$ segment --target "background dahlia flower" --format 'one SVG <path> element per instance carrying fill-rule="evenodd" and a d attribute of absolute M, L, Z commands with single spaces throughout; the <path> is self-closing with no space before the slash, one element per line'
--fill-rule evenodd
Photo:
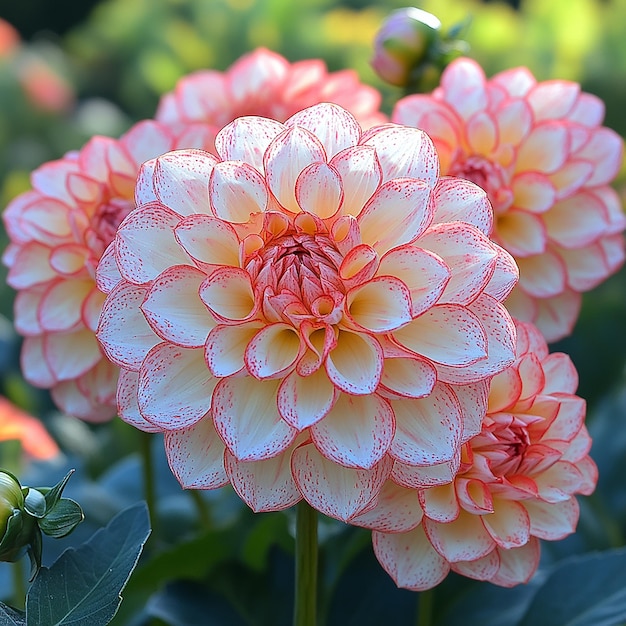
<path fill-rule="evenodd" d="M 624 260 L 623 232 L 625 221 L 618 195 L 609 185 L 619 169 L 622 159 L 622 139 L 614 131 L 601 126 L 605 107 L 598 97 L 581 92 L 579 84 L 561 80 L 537 82 L 526 68 L 507 70 L 487 80 L 481 68 L 472 60 L 464 58 L 452 62 L 442 75 L 441 84 L 431 95 L 414 95 L 403 98 L 395 105 L 392 121 L 424 129 L 435 143 L 441 162 L 442 173 L 469 178 L 488 192 L 495 216 L 493 239 L 514 255 L 520 270 L 520 281 L 505 305 L 517 319 L 535 322 L 549 342 L 559 339 L 571 332 L 578 316 L 582 292 L 592 289 L 618 268 Z"/>
<path fill-rule="evenodd" d="M 186 76 L 179 81 L 173 92 L 163 95 L 155 118 L 169 124 L 186 124 L 198 122 L 209 124 L 216 133 L 224 126 L 239 116 L 256 115 L 283 121 L 300 110 L 321 102 L 330 102 L 338 104 L 352 113 L 364 129 L 388 121 L 380 111 L 381 95 L 375 88 L 360 83 L 357 73 L 353 70 L 343 70 L 329 73 L 323 60 L 313 59 L 290 63 L 282 56 L 263 47 L 243 56 L 225 72 L 210 70 L 201 70 Z"/>
<path fill-rule="evenodd" d="M 591 495 L 597 482 L 597 468 L 588 453 L 592 442 L 584 425 L 585 401 L 574 394 L 578 382 L 576 370 L 568 356 L 562 353 L 549 354 L 541 333 L 531 324 L 517 323 L 517 359 L 510 367 L 492 379 L 489 394 L 489 408 L 480 433 L 463 446 L 461 465 L 454 481 L 431 486 L 425 481 L 423 489 L 401 489 L 396 485 L 386 485 L 387 498 L 380 500 L 378 507 L 353 522 L 374 529 L 373 544 L 378 560 L 399 586 L 415 590 L 426 590 L 439 584 L 451 570 L 469 577 L 508 587 L 528 581 L 538 566 L 540 551 L 539 539 L 560 540 L 574 531 L 580 513 L 575 494 Z"/>
<path fill-rule="evenodd" d="M 389 124 L 363 132 L 353 116 L 337 105 L 321 104 L 298 113 L 283 123 L 260 117 L 242 117 L 225 127 L 215 138 L 216 156 L 199 150 L 176 151 L 143 164 L 136 187 L 137 208 L 124 220 L 98 267 L 99 286 L 108 293 L 96 334 L 109 358 L 122 368 L 118 389 L 120 417 L 144 431 L 163 431 L 169 464 L 183 487 L 214 488 L 230 480 L 242 499 L 257 511 L 287 508 L 304 496 L 316 509 L 347 521 L 375 504 L 380 488 L 396 469 L 403 481 L 418 481 L 432 466 L 458 468 L 462 443 L 478 433 L 486 408 L 488 379 L 514 361 L 515 333 L 511 317 L 500 303 L 514 286 L 518 273 L 511 256 L 488 239 L 493 216 L 485 193 L 468 180 L 440 177 L 437 155 L 430 139 L 420 130 Z"/>
<path fill-rule="evenodd" d="M 31 174 L 32 189 L 15 198 L 2 215 L 11 241 L 2 258 L 9 269 L 7 281 L 18 293 L 15 301 L 14 321 L 17 331 L 25 337 L 21 355 L 23 376 L 33 385 L 50 389 L 55 403 L 66 413 L 91 421 L 103 421 L 116 415 L 115 393 L 119 369 L 105 358 L 95 338 L 95 331 L 104 297 L 96 286 L 95 271 L 103 251 L 111 241 L 120 222 L 134 206 L 133 194 L 136 177 L 142 162 L 166 151 L 181 147 L 201 147 L 210 142 L 210 131 L 202 126 L 190 127 L 178 133 L 158 122 L 146 121 L 136 125 L 118 140 L 99 136 L 93 138 L 79 151 L 69 153 L 62 159 L 44 164 Z"/>

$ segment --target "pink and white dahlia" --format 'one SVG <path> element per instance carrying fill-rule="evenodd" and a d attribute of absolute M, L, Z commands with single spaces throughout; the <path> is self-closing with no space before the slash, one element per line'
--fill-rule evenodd
<path fill-rule="evenodd" d="M 103 421 L 116 414 L 115 394 L 118 369 L 105 358 L 95 338 L 95 332 L 104 296 L 96 287 L 95 270 L 103 252 L 114 236 L 117 226 L 134 206 L 133 191 L 141 162 L 167 151 L 181 147 L 203 147 L 213 141 L 206 128 L 198 126 L 177 133 L 163 124 L 147 121 L 138 124 L 118 140 L 105 137 L 94 137 L 79 151 L 69 153 L 62 159 L 44 164 L 32 173 L 32 189 L 15 198 L 6 209 L 2 217 L 11 241 L 3 256 L 3 262 L 9 267 L 8 282 L 18 292 L 15 303 L 15 327 L 24 337 L 21 359 L 24 376 L 33 385 L 50 389 L 57 405 L 69 414 L 91 421 Z"/>
<path fill-rule="evenodd" d="M 590 290 L 619 268 L 624 259 L 623 229 L 626 224 L 618 196 L 609 184 L 618 171 L 622 160 L 622 140 L 614 131 L 602 126 L 605 106 L 597 97 L 581 91 L 579 84 L 561 80 L 537 82 L 526 67 L 505 71 L 487 80 L 481 68 L 472 60 L 463 58 L 452 62 L 444 72 L 440 86 L 430 95 L 412 95 L 398 101 L 392 116 L 393 121 L 424 129 L 434 141 L 441 161 L 442 173 L 468 178 L 487 190 L 494 211 L 495 221 L 492 237 L 515 257 L 520 270 L 520 281 L 505 305 L 516 318 L 536 323 L 548 341 L 558 340 L 571 332 L 578 316 L 582 292 Z"/>
<path fill-rule="evenodd" d="M 462 444 L 478 432 L 486 409 L 488 379 L 513 362 L 516 330 L 501 302 L 514 286 L 518 273 L 510 255 L 488 239 L 493 216 L 484 192 L 467 180 L 440 177 L 435 146 L 422 131 L 390 124 L 363 132 L 353 116 L 335 104 L 321 104 L 301 111 L 283 123 L 260 117 L 241 117 L 221 130 L 215 139 L 216 155 L 198 150 L 172 152 L 144 164 L 137 182 L 137 209 L 127 216 L 98 268 L 99 285 L 108 293 L 96 334 L 109 358 L 122 368 L 118 389 L 119 415 L 128 422 L 146 431 L 163 431 L 171 469 L 184 487 L 213 488 L 229 481 L 255 511 L 287 508 L 304 496 L 315 508 L 346 520 L 372 506 L 393 465 L 422 468 L 458 460 Z"/>
<path fill-rule="evenodd" d="M 420 591 L 436 586 L 452 570 L 463 575 L 507 587 L 528 581 L 538 567 L 540 550 L 539 539 L 558 541 L 574 531 L 580 513 L 575 494 L 591 495 L 597 482 L 597 470 L 588 453 L 592 442 L 584 425 L 585 401 L 576 395 L 577 373 L 568 356 L 561 353 L 550 354 L 541 333 L 531 324 L 518 323 L 517 358 L 514 364 L 492 379 L 489 395 L 489 408 L 480 433 L 464 445 L 460 468 L 453 481 L 436 485 L 435 473 L 425 478 L 423 489 L 401 488 L 397 484 L 386 485 L 387 498 L 379 501 L 378 507 L 354 522 L 375 529 L 373 536 L 374 550 L 381 564 L 399 586 Z"/>
<path fill-rule="evenodd" d="M 379 110 L 382 96 L 375 88 L 361 84 L 355 70 L 345 70 L 329 73 L 323 61 L 319 59 L 306 60 L 290 63 L 280 55 L 262 47 L 242 57 L 225 72 L 210 70 L 201 70 L 184 77 L 178 83 L 173 92 L 163 95 L 155 118 L 169 124 L 186 124 L 199 122 L 210 125 L 215 133 L 237 117 L 251 115 L 268 117 L 282 122 L 298 111 L 321 102 L 330 102 L 338 104 L 352 113 L 364 129 L 384 122 L 388 120 Z"/>

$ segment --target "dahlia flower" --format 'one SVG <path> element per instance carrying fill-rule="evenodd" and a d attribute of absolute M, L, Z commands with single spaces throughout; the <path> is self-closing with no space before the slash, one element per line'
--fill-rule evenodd
<path fill-rule="evenodd" d="M 113 238 L 118 225 L 134 205 L 133 194 L 136 176 L 142 162 L 166 151 L 181 147 L 202 147 L 211 142 L 210 130 L 196 125 L 176 133 L 163 124 L 147 121 L 138 124 L 118 140 L 105 137 L 94 137 L 79 151 L 69 153 L 62 159 L 44 164 L 32 173 L 32 189 L 15 198 L 4 211 L 3 219 L 11 241 L 3 256 L 3 262 L 9 267 L 8 284 L 18 291 L 15 303 L 14 320 L 17 331 L 25 337 L 21 355 L 22 370 L 26 379 L 35 386 L 51 389 L 53 400 L 65 412 L 90 421 L 103 421 L 116 414 L 115 394 L 118 369 L 105 358 L 95 338 L 95 331 L 104 296 L 96 287 L 95 270 L 103 251 Z"/>
<path fill-rule="evenodd" d="M 435 142 L 443 173 L 468 178 L 487 190 L 495 216 L 493 239 L 514 255 L 520 270 L 520 281 L 506 304 L 514 317 L 535 323 L 550 342 L 559 339 L 571 332 L 578 316 L 582 293 L 595 287 L 622 264 L 624 257 L 623 231 L 625 223 L 619 198 L 609 184 L 619 169 L 622 158 L 622 140 L 615 132 L 601 125 L 604 113 L 603 103 L 596 96 L 581 92 L 579 84 L 561 80 L 537 82 L 526 68 L 507 70 L 487 81 L 481 68 L 471 59 L 458 59 L 449 65 L 442 77 L 440 86 L 430 95 L 412 95 L 398 101 L 392 116 L 393 121 L 424 129 Z"/>
<path fill-rule="evenodd" d="M 387 498 L 379 498 L 378 506 L 353 522 L 373 529 L 374 550 L 381 564 L 399 586 L 415 590 L 424 590 L 439 584 L 451 570 L 463 575 L 507 587 L 528 581 L 537 568 L 540 552 L 539 539 L 558 541 L 574 531 L 580 513 L 575 494 L 591 495 L 597 480 L 597 470 L 588 453 L 592 442 L 584 425 L 585 402 L 574 393 L 577 386 L 576 370 L 566 354 L 549 352 L 541 333 L 531 324 L 519 323 L 517 329 L 517 358 L 513 365 L 492 379 L 489 395 L 489 407 L 480 433 L 463 446 L 461 464 L 454 480 L 437 484 L 437 475 L 426 476 L 421 489 L 389 483 L 384 489 Z"/>
<path fill-rule="evenodd" d="M 237 117 L 251 115 L 268 117 L 282 122 L 300 110 L 321 102 L 335 103 L 350 111 L 365 129 L 385 122 L 386 118 L 379 110 L 382 95 L 375 89 L 360 83 L 357 74 L 352 69 L 329 73 L 323 61 L 318 59 L 304 60 L 292 64 L 280 55 L 262 47 L 238 59 L 225 73 L 212 70 L 201 70 L 184 77 L 177 84 L 174 91 L 163 96 L 157 110 L 156 119 L 169 124 L 186 124 L 198 122 L 209 124 L 215 133 Z"/>
<path fill-rule="evenodd" d="M 487 380 L 513 362 L 515 326 L 501 303 L 515 284 L 518 273 L 510 255 L 488 239 L 492 215 L 485 193 L 468 180 L 441 178 L 433 142 L 422 131 L 391 124 L 363 132 L 353 116 L 337 105 L 322 104 L 301 111 L 283 123 L 260 117 L 240 117 L 215 137 L 216 155 L 198 150 L 174 151 L 143 164 L 135 189 L 138 208 L 126 217 L 98 266 L 99 286 L 108 293 L 96 334 L 108 357 L 122 369 L 117 393 L 121 418 L 143 430 L 164 432 L 169 464 L 183 487 L 212 488 L 230 481 L 244 501 L 257 511 L 287 508 L 304 496 L 316 509 L 346 520 L 372 506 L 395 462 L 409 471 L 458 460 L 462 443 L 478 432 L 486 409 Z"/>

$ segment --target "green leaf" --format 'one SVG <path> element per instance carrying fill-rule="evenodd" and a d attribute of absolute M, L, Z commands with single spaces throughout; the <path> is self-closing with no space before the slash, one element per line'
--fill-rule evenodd
<path fill-rule="evenodd" d="M 72 500 L 67 498 L 61 498 L 39 523 L 40 529 L 47 535 L 56 538 L 64 537 L 71 533 L 74 529 L 84 518 L 82 510 L 79 504 Z"/>
<path fill-rule="evenodd" d="M 551 571 L 545 582 L 535 595 L 519 626 L 587 626 L 591 624 L 595 626 L 614 626 L 626 621 L 626 547 L 603 552 L 587 554 L 560 561 Z"/>
<path fill-rule="evenodd" d="M 108 624 L 117 611 L 122 600 L 121 593 L 136 565 L 146 540 L 150 533 L 148 512 L 145 503 L 139 503 L 121 512 L 104 528 L 99 530 L 85 543 L 78 547 L 66 550 L 50 569 L 42 568 L 28 592 L 26 607 L 28 624 L 38 624 L 84 626 L 98 626 Z"/>
<path fill-rule="evenodd" d="M 71 469 L 62 480 L 58 482 L 55 486 L 49 489 L 42 489 L 40 490 L 45 496 L 47 510 L 49 511 L 54 508 L 61 497 L 64 489 L 75 470 Z"/>
<path fill-rule="evenodd" d="M 46 500 L 42 493 L 36 489 L 30 488 L 25 498 L 24 507 L 27 512 L 34 517 L 41 518 L 46 514 Z"/>
<path fill-rule="evenodd" d="M 24 611 L 19 611 L 0 602 L 0 626 L 26 626 L 26 619 Z"/>

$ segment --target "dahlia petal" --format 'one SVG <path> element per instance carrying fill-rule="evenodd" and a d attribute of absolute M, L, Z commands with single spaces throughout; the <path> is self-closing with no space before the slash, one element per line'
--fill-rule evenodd
<path fill-rule="evenodd" d="M 111 420 L 116 414 L 116 410 L 114 406 L 114 399 L 110 402 L 101 403 L 99 398 L 92 398 L 85 394 L 78 384 L 77 380 L 67 380 L 56 384 L 51 390 L 51 395 L 54 402 L 65 414 L 70 415 L 79 419 L 93 423 L 101 423 Z"/>
<path fill-rule="evenodd" d="M 523 172 L 515 176 L 511 185 L 514 196 L 514 206 L 518 209 L 535 213 L 543 213 L 552 207 L 555 201 L 558 187 L 552 179 L 538 172 Z"/>
<path fill-rule="evenodd" d="M 594 164 L 594 170 L 592 175 L 586 182 L 587 187 L 599 186 L 608 184 L 617 174 L 622 163 L 623 149 L 623 140 L 614 130 L 604 127 L 594 129 L 590 140 L 585 144 L 583 148 L 576 153 L 576 158 L 589 161 Z"/>
<path fill-rule="evenodd" d="M 249 323 L 232 326 L 218 325 L 209 332 L 205 346 L 205 358 L 207 365 L 215 377 L 226 377 L 235 374 L 245 366 L 244 356 L 247 345 L 263 326 L 258 322 Z"/>
<path fill-rule="evenodd" d="M 477 515 L 494 514 L 494 504 L 489 487 L 482 480 L 470 478 L 457 477 L 454 484 L 454 489 L 460 505 L 467 512 Z M 436 521 L 446 521 L 441 518 Z M 429 514 L 432 519 L 436 518 Z M 488 515 L 486 517 L 492 517 Z"/>
<path fill-rule="evenodd" d="M 439 301 L 442 304 L 447 302 L 459 304 L 466 304 L 472 301 L 480 293 L 493 275 L 497 263 L 498 250 L 481 231 L 467 224 L 457 222 L 434 225 L 416 242 L 421 246 L 439 256 L 447 265 L 451 273 L 451 277 Z"/>
<path fill-rule="evenodd" d="M 580 192 L 572 196 L 555 203 L 551 209 L 542 216 L 550 239 L 563 248 L 577 249 L 583 247 L 593 242 L 605 233 L 607 217 L 605 207 L 599 199 L 592 194 Z"/>
<path fill-rule="evenodd" d="M 383 358 L 382 348 L 377 340 L 369 335 L 340 331 L 337 337 L 337 343 L 326 359 L 325 366 L 329 378 L 337 388 L 349 394 L 363 395 L 372 394 L 378 385 L 382 374 Z"/>
<path fill-rule="evenodd" d="M 497 573 L 500 566 L 500 560 L 498 554 L 498 549 L 494 550 L 482 558 L 471 561 L 462 561 L 454 563 L 451 567 L 452 571 L 469 578 L 482 581 L 490 581 Z"/>
<path fill-rule="evenodd" d="M 379 264 L 379 260 L 378 255 L 372 247 L 364 244 L 361 244 L 351 249 L 344 257 L 339 268 L 339 276 L 347 286 L 359 285 L 371 279 L 376 272 Z"/>
<path fill-rule="evenodd" d="M 32 384 L 39 387 L 50 387 L 57 382 L 56 374 L 47 363 L 44 354 L 44 344 L 45 336 L 37 336 L 35 337 L 26 337 L 23 342 L 20 357 L 20 366 L 26 380 Z"/>
<path fill-rule="evenodd" d="M 534 477 L 538 490 L 539 498 L 543 501 L 549 503 L 554 503 L 569 499 L 570 496 L 578 492 L 579 485 L 583 482 L 583 477 L 581 473 L 575 465 L 569 462 L 561 460 Z"/>
<path fill-rule="evenodd" d="M 287 449 L 295 439 L 297 431 L 283 420 L 278 411 L 276 398 L 280 381 L 259 381 L 251 377 L 221 379 L 213 394 L 213 410 L 216 429 L 233 455 L 241 461 L 256 461 L 273 457 Z"/>
<path fill-rule="evenodd" d="M 164 206 L 153 204 L 140 207 L 130 213 L 118 229 L 115 244 L 115 253 L 121 275 L 127 280 L 136 284 L 142 284 L 154 279 L 161 271 L 173 265 L 190 264 L 190 259 L 179 245 L 174 236 L 174 229 L 181 219 L 179 215 Z"/>
<path fill-rule="evenodd" d="M 498 546 L 505 549 L 509 549 L 519 547 L 525 545 L 528 541 L 530 537 L 530 523 L 529 516 L 525 508 L 519 502 L 494 499 L 493 503 L 494 507 L 494 512 L 490 514 L 481 516 L 485 527 Z"/>
<path fill-rule="evenodd" d="M 184 489 L 213 489 L 221 487 L 228 483 L 228 477 L 225 470 L 224 457 L 225 448 L 214 427 L 210 412 L 205 417 L 189 427 L 180 430 L 165 432 L 164 443 L 169 466 L 178 481 Z"/>
<path fill-rule="evenodd" d="M 72 199 L 66 184 L 68 174 L 80 171 L 80 166 L 74 161 L 67 158 L 46 163 L 34 170 L 31 174 L 31 182 L 34 189 L 46 196 L 50 196 L 65 202 L 71 203 Z"/>
<path fill-rule="evenodd" d="M 592 94 L 586 93 L 580 93 L 577 101 L 568 116 L 570 120 L 589 127 L 595 127 L 601 124 L 604 118 L 605 110 L 604 102 L 598 97 Z"/>
<path fill-rule="evenodd" d="M 43 333 L 38 317 L 38 307 L 47 286 L 42 284 L 41 286 L 19 291 L 16 295 L 14 303 L 14 325 L 18 333 L 24 336 L 30 336 L 39 335 Z"/>
<path fill-rule="evenodd" d="M 435 209 L 433 223 L 437 224 L 458 221 L 469 223 L 475 226 L 487 236 L 491 233 L 493 225 L 493 211 L 486 193 L 482 188 L 468 180 L 454 177 L 442 177 L 437 184 L 433 192 L 433 198 Z"/>
<path fill-rule="evenodd" d="M 211 173 L 208 189 L 211 207 L 215 216 L 230 223 L 247 223 L 253 214 L 263 211 L 267 205 L 269 196 L 265 182 L 257 170 L 248 163 L 227 161 L 216 164 Z"/>
<path fill-rule="evenodd" d="M 517 257 L 526 257 L 543 253 L 546 249 L 547 237 L 545 222 L 551 211 L 541 217 L 529 212 L 514 209 L 510 209 L 507 213 L 499 217 L 497 224 L 497 235 L 502 245 L 511 253 Z"/>
<path fill-rule="evenodd" d="M 454 385 L 454 393 L 459 402 L 461 409 L 463 429 L 461 443 L 467 442 L 470 438 L 480 433 L 483 420 L 487 412 L 489 394 L 489 380 L 483 379 L 469 384 L 458 384 Z"/>
<path fill-rule="evenodd" d="M 140 307 L 148 323 L 157 335 L 168 342 L 187 348 L 198 348 L 204 345 L 209 331 L 215 326 L 215 321 L 198 295 L 200 285 L 206 277 L 205 273 L 191 266 L 183 265 L 168 268 L 151 284 Z"/>
<path fill-rule="evenodd" d="M 417 237 L 427 228 L 432 220 L 433 213 L 432 206 L 429 202 L 430 189 L 424 181 L 412 179 L 394 179 L 386 182 L 376 191 L 357 218 L 363 242 L 370 245 L 381 255 L 391 249 L 413 241 Z"/>
<path fill-rule="evenodd" d="M 305 168 L 297 178 L 295 186 L 295 196 L 298 204 L 302 210 L 317 216 L 322 219 L 330 217 L 336 213 L 342 201 L 343 192 L 341 179 L 338 173 L 330 166 L 325 163 L 314 163 Z"/>
<path fill-rule="evenodd" d="M 391 276 L 400 279 L 409 290 L 411 298 L 411 316 L 416 317 L 431 307 L 440 297 L 449 281 L 451 273 L 445 262 L 435 254 L 422 248 L 411 246 L 404 246 L 390 251 L 382 257 L 377 272 L 377 276 Z"/>
<path fill-rule="evenodd" d="M 425 532 L 436 551 L 452 563 L 459 561 L 471 561 L 486 556 L 496 545 L 482 523 L 481 516 L 474 515 L 461 510 L 455 522 L 441 524 L 425 518 L 422 523 Z"/>
<path fill-rule="evenodd" d="M 188 349 L 166 343 L 159 343 L 151 350 L 143 361 L 139 374 L 138 389 L 138 402 L 141 413 L 147 420 L 164 430 L 176 430 L 190 427 L 201 419 L 211 409 L 211 397 L 217 381 L 208 370 L 205 364 L 202 349 Z"/>
<path fill-rule="evenodd" d="M 529 134 L 519 146 L 515 167 L 515 172 L 522 172 L 527 170 L 548 173 L 552 173 L 558 170 L 567 160 L 570 147 L 568 129 L 559 122 L 547 121 L 542 123 L 535 125 Z"/>
<path fill-rule="evenodd" d="M 505 411 L 515 405 L 521 395 L 522 389 L 522 379 L 517 368 L 510 367 L 494 376 L 491 380 L 491 384 L 489 394 L 489 413 L 495 413 Z"/>
<path fill-rule="evenodd" d="M 400 487 L 388 479 L 379 493 L 376 506 L 372 509 L 351 519 L 351 524 L 387 533 L 402 533 L 407 532 L 419 525 L 423 516 L 416 490 Z"/>
<path fill-rule="evenodd" d="M 299 126 L 305 128 L 315 134 L 321 141 L 329 160 L 342 150 L 355 146 L 359 141 L 361 134 L 361 128 L 352 114 L 335 104 L 327 103 L 321 103 L 300 111 L 288 119 L 284 125 L 288 127 Z"/>
<path fill-rule="evenodd" d="M 538 355 L 534 354 L 527 354 L 522 357 L 518 365 L 519 371 L 523 385 L 520 395 L 520 400 L 534 399 L 544 389 L 545 381 L 545 377 L 542 364 L 539 360 Z"/>
<path fill-rule="evenodd" d="M 258 171 L 263 172 L 263 161 L 264 155 L 269 145 L 279 134 L 285 130 L 285 126 L 277 121 L 265 118 L 251 116 L 238 118 L 222 129 L 215 138 L 215 147 L 218 155 L 225 161 L 243 161 L 255 167 Z"/>
<path fill-rule="evenodd" d="M 116 398 L 120 418 L 127 423 L 136 428 L 142 431 L 151 433 L 162 432 L 160 427 L 146 420 L 140 412 L 137 397 L 139 373 L 134 371 L 121 368 L 118 383 Z"/>
<path fill-rule="evenodd" d="M 81 308 L 84 301 L 88 296 L 93 288 L 93 280 L 58 280 L 52 283 L 43 295 L 39 303 L 38 312 L 39 324 L 44 331 L 55 332 L 70 330 L 81 323 Z"/>
<path fill-rule="evenodd" d="M 90 260 L 91 252 L 84 245 L 74 244 L 66 244 L 55 247 L 50 256 L 50 265 L 55 271 L 64 276 L 75 276 L 85 269 Z"/>
<path fill-rule="evenodd" d="M 558 412 L 555 418 L 543 435 L 543 441 L 555 439 L 556 440 L 568 441 L 574 438 L 582 426 L 584 421 L 586 406 L 585 400 L 577 396 L 573 396 L 568 394 L 556 393 L 552 396 L 558 399 Z"/>
<path fill-rule="evenodd" d="M 496 85 L 502 88 L 512 97 L 524 97 L 537 82 L 528 68 L 524 67 L 519 67 L 503 71 L 493 76 L 491 82 Z"/>
<path fill-rule="evenodd" d="M 497 246 L 498 250 L 498 254 L 494 272 L 483 292 L 499 301 L 505 300 L 511 293 L 519 280 L 519 270 L 515 260 L 507 251 Z"/>
<path fill-rule="evenodd" d="M 486 108 L 487 104 L 486 80 L 483 70 L 474 60 L 462 58 L 455 63 L 448 66 L 441 77 L 441 85 L 444 95 L 444 99 L 454 107 L 466 120 L 479 111 Z"/>
<path fill-rule="evenodd" d="M 417 358 L 399 357 L 395 358 L 385 358 L 381 380 L 381 384 L 388 390 L 400 396 L 408 398 L 422 398 L 429 395 L 432 391 L 437 379 L 435 367 L 428 360 Z"/>
<path fill-rule="evenodd" d="M 344 215 L 357 216 L 380 185 L 382 180 L 382 172 L 374 147 L 359 145 L 347 149 L 334 156 L 329 164 L 339 175 L 342 183 L 343 199 L 341 210 Z"/>
<path fill-rule="evenodd" d="M 425 466 L 416 466 L 403 463 L 396 460 L 393 466 L 391 477 L 393 481 L 402 486 L 412 489 L 423 489 L 447 484 L 453 481 L 459 469 L 460 463 L 460 452 L 457 452 L 452 460 L 444 463 Z"/>
<path fill-rule="evenodd" d="M 301 500 L 302 496 L 296 487 L 291 474 L 290 453 L 285 452 L 273 458 L 256 461 L 243 462 L 236 459 L 228 450 L 225 457 L 226 465 L 226 470 L 233 487 L 241 499 L 256 513 L 282 510 L 291 507 Z"/>
<path fill-rule="evenodd" d="M 489 154 L 495 149 L 498 144 L 498 130 L 494 121 L 490 115 L 484 112 L 478 112 L 469 119 L 466 125 L 466 134 L 471 153 L 477 154 Z"/>
<path fill-rule="evenodd" d="M 338 396 L 338 392 L 328 377 L 324 369 L 319 369 L 307 376 L 300 376 L 295 370 L 285 377 L 278 390 L 278 409 L 282 418 L 299 432 L 313 425 L 326 416 L 333 406 Z"/>
<path fill-rule="evenodd" d="M 212 270 L 214 266 L 226 266 L 237 267 L 239 263 L 239 239 L 233 228 L 224 221 L 209 216 L 196 214 L 184 218 L 175 228 L 175 235 L 177 240 L 190 257 L 198 261 L 200 265 Z"/>
<path fill-rule="evenodd" d="M 319 139 L 309 131 L 299 126 L 295 126 L 286 130 L 273 140 L 266 151 L 263 162 L 268 186 L 281 205 L 293 213 L 297 213 L 301 211 L 296 199 L 295 191 L 296 181 L 303 169 L 312 163 L 327 161 L 324 149 Z"/>
<path fill-rule="evenodd" d="M 393 125 L 387 125 L 371 129 L 364 134 L 361 139 L 361 145 L 371 145 L 376 149 L 376 153 L 383 175 L 382 182 L 404 177 L 424 181 L 430 189 L 434 188 L 439 175 L 439 160 L 433 143 L 426 133 L 418 129 Z"/>
<path fill-rule="evenodd" d="M 301 343 L 299 333 L 291 325 L 279 323 L 269 325 L 260 330 L 248 344 L 244 356 L 245 363 L 248 370 L 257 379 L 274 378 L 281 375 L 293 366 L 300 353 Z"/>
<path fill-rule="evenodd" d="M 383 333 L 394 330 L 412 320 L 411 310 L 412 306 L 410 292 L 403 282 L 394 277 L 383 276 L 374 279 L 349 291 L 346 298 L 347 317 L 361 327 L 373 333 Z"/>
<path fill-rule="evenodd" d="M 436 383 L 431 394 L 424 398 L 390 401 L 395 416 L 396 430 L 390 450 L 393 457 L 404 463 L 421 466 L 438 464 L 449 461 L 453 458 L 458 449 L 462 431 L 462 416 L 457 398 L 446 384 Z"/>
<path fill-rule="evenodd" d="M 135 185 L 134 198 L 136 206 L 140 206 L 144 204 L 157 202 L 158 200 L 154 187 L 154 176 L 157 160 L 157 158 L 153 158 L 144 162 L 139 169 Z"/>
<path fill-rule="evenodd" d="M 529 542 L 523 546 L 506 550 L 498 549 L 498 554 L 500 558 L 500 566 L 497 574 L 490 578 L 490 582 L 497 585 L 505 587 L 512 587 L 516 585 L 528 582 L 538 567 L 540 558 L 540 546 L 539 542 L 535 537 L 531 537 Z"/>
<path fill-rule="evenodd" d="M 348 523 L 356 516 L 372 508 L 376 504 L 376 499 L 389 475 L 392 463 L 390 459 L 386 457 L 370 469 L 357 469 L 344 467 L 326 458 L 311 443 L 297 447 L 292 456 L 292 472 L 294 480 L 300 492 L 310 505 L 324 514 Z"/>
<path fill-rule="evenodd" d="M 562 294 L 566 286 L 566 268 L 561 258 L 554 252 L 547 249 L 544 253 L 530 257 L 517 259 L 520 272 L 519 286 L 530 295 L 539 298 L 546 298 Z"/>
<path fill-rule="evenodd" d="M 244 321 L 256 311 L 255 298 L 249 274 L 240 268 L 221 267 L 208 276 L 200 286 L 199 294 L 201 299 L 209 309 L 213 313 L 220 319 L 236 321 Z"/>
<path fill-rule="evenodd" d="M 434 521 L 442 523 L 449 523 L 454 522 L 458 517 L 461 511 L 456 495 L 454 483 L 449 484 L 433 487 L 419 491 L 419 501 L 424 512 L 424 516 Z"/>
<path fill-rule="evenodd" d="M 421 525 L 406 533 L 387 533 L 373 532 L 373 545 L 376 556 L 381 565 L 399 587 L 417 591 L 425 591 L 438 585 L 448 574 L 450 567 L 448 562 L 434 550 Z"/>
<path fill-rule="evenodd" d="M 137 286 L 126 282 L 120 282 L 117 287 L 113 290 L 104 303 L 97 332 L 97 338 L 108 358 L 115 363 L 128 369 L 138 370 L 147 353 L 160 341 L 155 334 L 147 322 L 141 311 L 140 306 L 144 299 L 148 290 L 144 287 Z"/>
<path fill-rule="evenodd" d="M 568 117 L 569 113 L 573 108 L 580 94 L 580 87 L 577 83 L 561 80 L 551 80 L 538 83 L 527 93 L 527 99 L 532 108 L 536 122 L 548 119 L 560 119 Z"/>
<path fill-rule="evenodd" d="M 115 256 L 115 241 L 112 241 L 106 249 L 99 261 L 96 274 L 96 283 L 99 290 L 108 294 L 122 279 Z"/>
<path fill-rule="evenodd" d="M 548 178 L 554 186 L 558 198 L 565 198 L 585 185 L 590 178 L 594 170 L 593 164 L 588 161 L 569 159 L 560 169 L 552 174 Z M 522 175 L 529 175 L 532 173 L 526 173 Z"/>
<path fill-rule="evenodd" d="M 102 357 L 102 353 L 94 335 L 90 329 L 80 329 L 72 332 L 62 334 L 52 333 L 44 336 L 44 353 L 48 364 L 58 381 L 73 379 L 83 374 L 97 364 Z"/>
<path fill-rule="evenodd" d="M 548 503 L 535 500 L 526 500 L 522 503 L 529 515 L 530 519 L 530 531 L 532 535 L 541 539 L 550 540 L 559 540 L 574 532 L 579 515 L 579 506 L 577 501 L 573 496 L 570 499 L 555 503 Z"/>
<path fill-rule="evenodd" d="M 143 120 L 132 127 L 128 132 L 123 135 L 122 140 L 125 148 L 135 163 L 142 163 L 170 151 L 173 143 L 172 130 L 168 126 L 152 120 Z"/>
<path fill-rule="evenodd" d="M 578 374 L 576 369 L 569 356 L 563 353 L 552 353 L 542 360 L 542 366 L 545 378 L 545 384 L 543 388 L 543 393 L 550 394 L 557 392 L 568 394 L 574 394 L 578 386 Z"/>
<path fill-rule="evenodd" d="M 310 429 L 312 441 L 324 457 L 346 467 L 372 469 L 385 455 L 391 444 L 395 429 L 394 416 L 388 402 L 376 394 L 365 396 L 354 396 L 343 393 L 339 395 L 335 403 L 324 419 L 315 423 Z"/>
<path fill-rule="evenodd" d="M 516 99 L 507 102 L 501 106 L 493 113 L 497 124 L 500 141 L 502 145 L 507 145 L 516 146 L 526 137 L 527 137 L 533 126 L 533 115 L 529 104 L 525 101 Z"/>
<path fill-rule="evenodd" d="M 36 285 L 44 283 L 56 278 L 56 273 L 50 264 L 51 248 L 34 242 L 30 242 L 19 249 L 8 272 L 7 283 L 16 290 L 20 290 Z"/>
<path fill-rule="evenodd" d="M 475 315 L 467 309 L 458 305 L 448 304 L 434 306 L 408 324 L 394 332 L 394 337 L 397 342 L 410 350 L 435 362 L 454 367 L 466 366 L 487 357 L 487 337 L 481 324 Z"/>

